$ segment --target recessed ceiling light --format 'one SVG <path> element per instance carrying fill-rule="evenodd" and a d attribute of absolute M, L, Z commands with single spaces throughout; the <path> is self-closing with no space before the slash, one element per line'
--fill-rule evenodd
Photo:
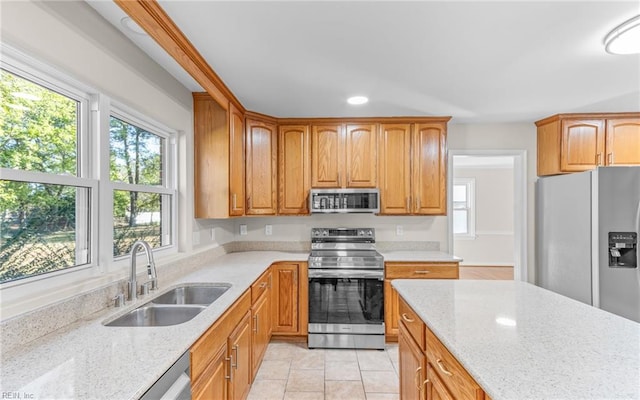
<path fill-rule="evenodd" d="M 626 21 L 612 30 L 604 39 L 605 50 L 611 54 L 635 54 L 640 53 L 640 14 Z"/>
<path fill-rule="evenodd" d="M 364 96 L 353 96 L 349 98 L 348 97 L 347 101 L 349 104 L 354 105 L 359 105 L 364 104 L 368 102 L 368 98 Z"/>
<path fill-rule="evenodd" d="M 129 17 L 127 16 L 128 17 L 123 17 L 120 21 L 124 28 L 128 30 L 130 32 L 138 35 L 142 35 L 146 36 L 147 34 L 136 22 Z"/>

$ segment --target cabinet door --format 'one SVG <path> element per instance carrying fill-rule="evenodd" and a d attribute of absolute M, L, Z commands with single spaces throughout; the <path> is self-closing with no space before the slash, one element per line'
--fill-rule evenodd
<path fill-rule="evenodd" d="M 250 324 L 251 314 L 248 310 L 245 315 L 232 333 L 228 340 L 228 353 L 231 358 L 231 377 L 229 387 L 229 399 L 238 400 L 245 399 L 250 389 L 252 368 L 251 363 L 251 331 Z"/>
<path fill-rule="evenodd" d="M 228 206 L 229 138 L 227 120 L 227 109 L 205 94 L 194 94 L 194 213 L 196 218 L 223 218 L 228 217 L 229 210 Z"/>
<path fill-rule="evenodd" d="M 245 152 L 244 143 L 245 139 L 244 128 L 244 117 L 232 104 L 229 111 L 230 117 L 230 142 L 229 146 L 230 150 L 229 170 L 229 215 L 234 216 L 242 216 L 245 212 Z"/>
<path fill-rule="evenodd" d="M 425 399 L 425 392 L 424 388 L 426 372 L 425 367 L 425 358 L 422 352 L 402 323 L 401 322 L 399 328 L 398 347 L 399 351 L 400 399 L 408 400 Z"/>
<path fill-rule="evenodd" d="M 613 119 L 607 120 L 606 129 L 606 156 L 605 165 L 627 165 L 629 166 L 640 165 L 640 119 L 628 118 L 630 119 Z"/>
<path fill-rule="evenodd" d="M 311 186 L 317 188 L 330 188 L 341 187 L 344 182 L 342 182 L 341 172 L 343 168 L 343 156 L 344 152 L 343 148 L 342 125 L 321 125 L 312 127 L 311 150 L 311 174 L 312 172 Z"/>
<path fill-rule="evenodd" d="M 247 215 L 274 215 L 276 211 L 276 191 L 277 183 L 276 179 L 277 167 L 277 135 L 275 125 L 255 120 L 246 120 L 246 177 Z"/>
<path fill-rule="evenodd" d="M 359 125 L 354 125 L 350 124 L 346 126 L 345 138 L 346 146 L 345 161 L 346 187 L 352 188 L 369 187 L 376 187 L 377 183 L 377 125 L 373 124 Z"/>
<path fill-rule="evenodd" d="M 425 215 L 446 215 L 446 186 L 447 170 L 446 124 L 438 123 L 415 124 L 413 147 L 414 156 L 413 161 L 413 213 Z"/>
<path fill-rule="evenodd" d="M 411 124 L 385 124 L 381 126 L 378 144 L 378 155 L 379 171 L 378 176 L 381 201 L 381 214 L 392 215 L 411 214 L 411 169 Z"/>
<path fill-rule="evenodd" d="M 454 398 L 440 379 L 438 375 L 433 367 L 430 362 L 427 365 L 427 399 L 432 400 L 454 400 Z"/>
<path fill-rule="evenodd" d="M 299 264 L 275 264 L 273 267 L 273 294 L 274 300 L 273 309 L 274 313 L 273 326 L 273 334 L 299 334 L 299 317 L 298 302 L 299 298 L 298 279 L 298 274 Z"/>
<path fill-rule="evenodd" d="M 604 165 L 604 120 L 563 120 L 561 126 L 561 170 L 564 172 L 576 172 L 594 169 L 599 165 Z"/>
<path fill-rule="evenodd" d="M 279 130 L 278 145 L 279 149 L 278 154 L 278 191 L 279 195 L 278 202 L 278 214 L 309 214 L 308 199 L 311 175 L 310 168 L 310 140 L 309 127 L 305 125 L 299 126 L 280 126 Z"/>
<path fill-rule="evenodd" d="M 271 315 L 271 295 L 270 290 L 267 290 L 260 298 L 252 308 L 252 378 L 254 378 L 260 365 L 271 336 L 271 326 L 272 322 Z"/>
<path fill-rule="evenodd" d="M 398 309 L 399 311 L 398 295 L 397 291 L 391 286 L 391 280 L 385 279 L 384 284 L 384 295 L 385 317 L 385 333 L 388 338 L 396 338 L 398 334 L 398 322 L 399 316 Z"/>
<path fill-rule="evenodd" d="M 225 343 L 218 351 L 211 362 L 198 380 L 192 384 L 192 399 L 196 400 L 227 399 L 227 382 L 228 370 L 227 347 Z"/>

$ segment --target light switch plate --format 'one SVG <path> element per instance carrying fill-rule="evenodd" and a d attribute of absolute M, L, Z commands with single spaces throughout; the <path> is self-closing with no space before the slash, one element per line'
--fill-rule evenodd
<path fill-rule="evenodd" d="M 247 225 L 245 224 L 241 224 L 240 227 L 240 235 L 247 235 Z"/>
<path fill-rule="evenodd" d="M 266 225 L 265 226 L 265 235 L 272 235 L 272 225 L 268 224 Z"/>
<path fill-rule="evenodd" d="M 396 235 L 398 236 L 402 236 L 404 233 L 403 226 L 401 225 L 397 225 L 396 228 Z"/>

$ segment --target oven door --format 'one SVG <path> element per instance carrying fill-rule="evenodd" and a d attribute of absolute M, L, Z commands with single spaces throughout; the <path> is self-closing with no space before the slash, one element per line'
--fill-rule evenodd
<path fill-rule="evenodd" d="M 364 334 L 377 334 L 384 333 L 384 313 L 383 282 L 384 276 L 382 270 L 328 269 L 309 269 L 309 333 Z"/>

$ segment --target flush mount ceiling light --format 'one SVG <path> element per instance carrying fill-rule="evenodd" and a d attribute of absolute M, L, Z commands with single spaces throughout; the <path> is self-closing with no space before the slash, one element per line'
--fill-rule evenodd
<path fill-rule="evenodd" d="M 128 31 L 138 35 L 142 35 L 146 36 L 147 34 L 136 22 L 129 17 L 127 16 L 128 17 L 123 17 L 120 21 L 124 28 L 128 30 Z"/>
<path fill-rule="evenodd" d="M 640 53 L 640 14 L 626 21 L 612 30 L 604 39 L 605 50 L 611 54 L 635 54 Z"/>
<path fill-rule="evenodd" d="M 347 101 L 349 104 L 354 105 L 360 105 L 364 104 L 368 102 L 368 98 L 364 96 L 353 96 L 349 98 L 348 97 Z"/>

